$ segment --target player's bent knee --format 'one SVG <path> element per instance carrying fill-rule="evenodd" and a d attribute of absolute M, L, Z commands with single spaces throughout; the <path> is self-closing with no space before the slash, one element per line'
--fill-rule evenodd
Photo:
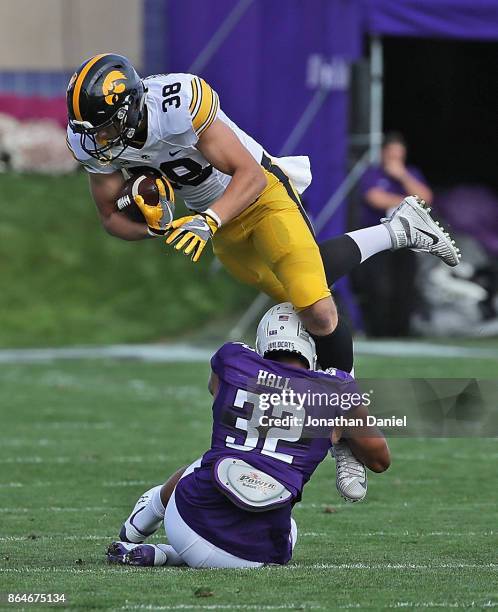
<path fill-rule="evenodd" d="M 390 466 L 391 462 L 391 458 L 389 450 L 386 444 L 385 447 L 381 452 L 380 451 L 374 459 L 369 465 L 369 469 L 374 472 L 379 473 L 385 472 Z"/>
<path fill-rule="evenodd" d="M 327 335 L 333 332 L 337 325 L 338 321 L 338 315 L 334 301 L 329 297 L 319 301 L 307 308 L 299 312 L 300 317 L 307 330 L 311 333 L 318 336 Z"/>
<path fill-rule="evenodd" d="M 326 309 L 322 306 L 318 307 L 316 305 L 326 301 L 331 301 L 333 303 L 330 293 L 326 287 L 327 291 L 317 289 L 316 284 L 311 281 L 308 283 L 298 282 L 297 278 L 291 282 L 283 282 L 287 295 L 287 301 L 290 301 L 299 312 L 311 310 L 320 311 Z"/>

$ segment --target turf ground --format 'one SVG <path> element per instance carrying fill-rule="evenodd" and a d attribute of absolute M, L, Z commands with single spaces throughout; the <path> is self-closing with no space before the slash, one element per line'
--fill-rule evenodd
<path fill-rule="evenodd" d="M 229 610 L 439 608 L 482 609 L 498 606 L 497 566 L 497 444 L 493 439 L 391 439 L 393 463 L 388 473 L 371 477 L 367 502 L 348 506 L 335 493 L 333 462 L 324 462 L 305 491 L 303 503 L 294 510 L 300 537 L 290 566 L 248 570 L 135 569 L 107 566 L 103 554 L 139 494 L 206 450 L 210 431 L 209 399 L 205 387 L 207 364 L 154 364 L 131 361 L 58 361 L 34 365 L 6 364 L 0 370 L 0 404 L 2 408 L 0 439 L 0 592 L 65 592 L 70 608 L 84 609 Z M 474 376 L 495 379 L 498 369 L 497 360 L 404 358 L 395 360 L 371 356 L 358 359 L 357 370 L 364 376 Z M 1 609 L 14 608 L 3 603 Z"/>
<path fill-rule="evenodd" d="M 0 291 L 0 347 L 64 346 L 79 344 L 107 344 L 121 342 L 152 342 L 205 328 L 210 321 L 220 321 L 246 307 L 254 291 L 230 278 L 223 270 L 214 271 L 211 267 L 213 254 L 207 249 L 200 262 L 194 266 L 188 258 L 168 247 L 161 240 L 132 243 L 111 238 L 103 231 L 88 189 L 88 180 L 84 171 L 76 174 L 62 177 L 0 173 L 0 190 L 2 194 L 2 221 L 0 225 L 0 277 L 6 290 Z M 36 240 L 26 229 L 29 202 L 37 202 L 36 219 Z M 177 214 L 182 215 L 182 205 L 178 202 Z"/>

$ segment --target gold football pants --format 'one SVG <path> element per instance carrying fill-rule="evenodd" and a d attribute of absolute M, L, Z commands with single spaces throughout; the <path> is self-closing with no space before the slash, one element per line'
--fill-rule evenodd
<path fill-rule="evenodd" d="M 263 161 L 264 170 L 267 177 L 267 186 L 257 200 L 234 219 L 217 231 L 213 239 L 214 253 L 232 275 L 242 282 L 253 286 L 272 297 L 277 302 L 288 301 L 301 310 L 330 295 L 320 253 L 297 194 L 288 178 L 281 169 L 264 156 Z"/>

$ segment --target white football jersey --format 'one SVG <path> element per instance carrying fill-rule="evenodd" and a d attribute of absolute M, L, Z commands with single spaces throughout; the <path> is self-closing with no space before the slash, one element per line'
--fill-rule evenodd
<path fill-rule="evenodd" d="M 217 93 L 201 78 L 190 74 L 172 73 L 151 76 L 144 79 L 148 117 L 148 127 L 147 140 L 140 150 L 129 146 L 119 158 L 110 163 L 104 164 L 88 155 L 81 147 L 79 135 L 74 133 L 68 126 L 67 135 L 68 145 L 76 158 L 90 173 L 107 174 L 132 167 L 147 166 L 161 169 L 188 207 L 197 211 L 203 211 L 222 195 L 232 177 L 213 167 L 196 147 L 199 138 L 216 118 L 228 125 L 259 164 L 262 158 L 263 148 L 226 116 L 220 108 Z"/>

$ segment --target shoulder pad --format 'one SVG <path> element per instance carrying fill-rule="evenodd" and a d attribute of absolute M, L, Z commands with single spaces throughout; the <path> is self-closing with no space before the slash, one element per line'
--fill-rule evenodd
<path fill-rule="evenodd" d="M 183 146 L 190 146 L 195 144 L 202 133 L 209 127 L 216 117 L 219 107 L 219 101 L 218 96 L 204 80 L 194 75 L 183 73 L 171 73 L 145 78 L 144 83 L 147 88 L 147 104 L 157 116 L 161 137 L 168 141 L 170 136 L 184 135 Z"/>

